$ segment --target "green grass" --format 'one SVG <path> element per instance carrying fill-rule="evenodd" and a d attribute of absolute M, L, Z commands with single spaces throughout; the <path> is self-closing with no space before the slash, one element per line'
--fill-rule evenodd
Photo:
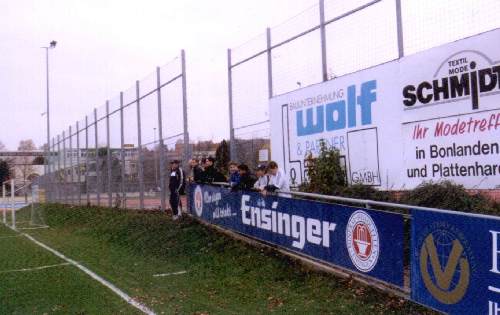
<path fill-rule="evenodd" d="M 419 306 L 344 279 L 308 270 L 291 260 L 269 250 L 257 249 L 209 229 L 188 218 L 173 223 L 165 214 L 157 212 L 123 211 L 102 208 L 49 205 L 38 207 L 37 212 L 50 225 L 50 229 L 24 230 L 30 235 L 86 266 L 160 314 L 412 314 L 430 313 Z M 10 305 L 6 313 L 31 314 L 35 306 L 40 314 L 58 305 L 65 305 L 64 313 L 101 314 L 134 313 L 134 309 L 125 307 L 112 297 L 112 293 L 71 266 L 63 266 L 56 270 L 60 276 L 56 279 L 68 287 L 60 298 L 61 304 L 49 302 L 56 293 L 43 292 L 53 281 L 54 269 L 38 275 L 39 281 L 23 280 L 27 275 L 0 274 L 0 280 L 9 285 L 0 287 L 3 314 L 3 300 L 8 297 Z M 29 262 L 33 265 L 53 264 L 49 253 L 41 251 L 22 240 L 23 244 L 4 245 L 0 240 L 0 253 L 8 246 L 25 263 Z M 163 277 L 153 277 L 154 274 L 184 271 L 188 273 Z M 20 220 L 26 220 L 30 212 L 26 209 L 17 213 Z M 16 309 L 16 301 L 26 303 L 26 308 Z M 86 288 L 77 294 L 69 294 L 77 287 Z"/>

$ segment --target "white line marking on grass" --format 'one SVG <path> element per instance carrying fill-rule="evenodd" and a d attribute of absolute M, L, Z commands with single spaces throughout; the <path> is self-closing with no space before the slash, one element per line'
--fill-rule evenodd
<path fill-rule="evenodd" d="M 187 271 L 178 271 L 180 272 L 165 273 L 161 274 L 156 274 L 152 276 L 154 277 L 161 277 L 174 275 L 178 275 L 187 273 Z"/>
<path fill-rule="evenodd" d="M 61 253 L 54 249 L 38 241 L 28 234 L 17 231 L 18 232 L 36 244 L 45 249 L 74 266 L 83 271 L 92 278 L 108 288 L 128 303 L 138 309 L 144 313 L 148 315 L 157 315 L 153 311 L 146 306 L 131 297 L 110 282 L 104 279 L 89 269 L 81 265 L 77 262 L 67 257 Z"/>
<path fill-rule="evenodd" d="M 68 261 L 67 263 L 63 263 L 59 264 L 42 266 L 38 267 L 30 268 L 17 269 L 11 270 L 0 271 L 0 273 L 5 273 L 18 272 L 22 272 L 31 271 L 40 270 L 57 267 L 61 266 L 70 265 L 70 264 Z"/>
<path fill-rule="evenodd" d="M 49 226 L 40 226 L 38 227 L 33 227 L 19 228 L 16 229 L 20 230 L 31 230 L 38 229 L 49 228 Z"/>

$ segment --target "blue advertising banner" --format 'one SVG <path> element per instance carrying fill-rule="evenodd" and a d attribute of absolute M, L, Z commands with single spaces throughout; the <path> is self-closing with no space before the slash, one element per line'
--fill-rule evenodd
<path fill-rule="evenodd" d="M 264 197 L 260 193 L 250 192 L 232 192 L 228 189 L 209 185 L 191 185 L 189 199 L 193 215 L 213 224 L 307 255 L 326 262 L 400 286 L 403 286 L 403 217 L 397 214 L 333 204 L 329 204 L 312 201 L 273 196 Z"/>
<path fill-rule="evenodd" d="M 448 212 L 437 212 L 413 210 L 411 256 L 411 298 L 417 302 L 449 314 L 500 314 L 500 264 L 500 218 L 484 216 L 471 216 L 464 214 Z"/>

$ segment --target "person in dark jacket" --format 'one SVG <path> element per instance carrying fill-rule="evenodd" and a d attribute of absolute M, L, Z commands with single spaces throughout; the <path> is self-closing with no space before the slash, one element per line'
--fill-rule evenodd
<path fill-rule="evenodd" d="M 179 167 L 179 160 L 175 160 L 171 162 L 171 169 L 169 181 L 170 199 L 169 198 L 171 208 L 173 213 L 173 220 L 177 220 L 180 216 L 179 214 L 180 192 L 184 184 L 184 174 Z"/>
<path fill-rule="evenodd" d="M 193 181 L 198 183 L 203 181 L 203 169 L 199 164 L 199 163 L 198 159 L 194 158 L 190 160 L 190 167 L 192 171 L 192 173 L 190 177 L 190 181 Z"/>
<path fill-rule="evenodd" d="M 205 183 L 222 182 L 226 182 L 226 180 L 225 176 L 216 169 L 214 165 L 215 161 L 216 160 L 212 157 L 208 157 L 206 160 L 205 167 L 203 174 L 203 180 L 201 180 Z"/>
<path fill-rule="evenodd" d="M 240 164 L 238 167 L 239 174 L 240 176 L 240 180 L 238 184 L 237 185 L 233 187 L 233 190 L 252 190 L 257 179 L 254 175 L 250 173 L 249 168 L 248 166 L 244 164 Z"/>

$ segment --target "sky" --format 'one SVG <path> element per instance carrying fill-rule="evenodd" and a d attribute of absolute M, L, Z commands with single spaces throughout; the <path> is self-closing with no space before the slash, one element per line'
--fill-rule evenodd
<path fill-rule="evenodd" d="M 316 21 L 318 9 L 306 10 L 317 4 L 317 0 L 215 0 L 211 1 L 181 0 L 148 0 L 140 1 L 118 0 L 0 0 L 0 115 L 0 140 L 10 149 L 16 149 L 20 140 L 32 138 L 39 147 L 46 141 L 45 99 L 45 53 L 41 46 L 46 46 L 52 39 L 57 41 L 57 48 L 50 50 L 51 110 L 51 135 L 55 136 L 102 105 L 154 71 L 156 66 L 163 65 L 178 56 L 181 49 L 186 50 L 190 134 L 192 139 L 221 139 L 228 136 L 227 91 L 227 48 L 234 48 L 258 35 L 260 41 L 267 25 L 273 27 L 273 39 L 289 36 Z M 403 26 L 405 38 L 405 51 L 409 54 L 499 26 L 497 16 L 500 9 L 500 0 L 403 0 Z M 395 33 L 394 0 L 384 0 L 373 8 L 353 17 L 344 20 L 327 29 L 328 51 L 329 71 L 333 75 L 340 75 L 395 58 L 397 50 Z M 300 47 L 291 44 L 285 51 L 280 48 L 273 52 L 273 67 L 276 94 L 318 81 L 318 53 L 307 55 L 303 50 L 318 43 L 318 38 L 305 38 Z M 261 119 L 253 114 L 256 110 L 265 119 L 267 102 L 265 92 L 257 98 L 252 88 L 266 88 L 266 79 L 249 64 L 247 70 L 234 76 L 235 84 L 245 87 L 235 92 L 235 103 L 242 103 L 240 124 Z M 368 2 L 360 0 L 326 0 L 327 19 L 335 16 L 357 5 Z M 285 21 L 305 10 L 305 14 L 289 25 L 279 26 Z M 252 107 L 256 103 L 262 103 L 259 107 Z"/>
<path fill-rule="evenodd" d="M 227 109 L 227 93 L 226 48 L 238 45 L 264 31 L 266 26 L 276 24 L 314 4 L 315 0 L 277 0 L 231 1 L 225 0 L 207 1 L 185 0 L 181 1 L 163 0 L 130 1 L 98 0 L 73 1 L 63 0 L 0 0 L 0 78 L 2 98 L 0 105 L 2 120 L 0 127 L 0 140 L 10 149 L 15 149 L 20 139 L 33 138 L 37 145 L 42 145 L 46 138 L 46 118 L 40 114 L 45 112 L 45 53 L 41 46 L 47 46 L 51 40 L 57 40 L 57 47 L 50 51 L 51 109 L 51 134 L 55 135 L 103 104 L 134 84 L 135 80 L 140 79 L 177 56 L 182 48 L 186 50 L 188 86 L 213 78 L 218 82 L 213 89 L 204 89 L 205 93 L 209 91 L 217 93 L 221 109 Z M 219 138 L 227 134 L 228 116 L 222 113 L 213 120 L 220 127 L 201 136 Z M 195 104 L 190 104 L 190 108 L 196 108 Z"/>

